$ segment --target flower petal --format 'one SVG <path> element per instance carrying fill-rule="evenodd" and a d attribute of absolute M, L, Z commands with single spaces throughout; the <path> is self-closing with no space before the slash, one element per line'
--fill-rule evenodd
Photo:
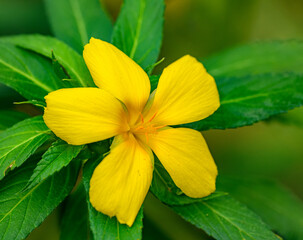
<path fill-rule="evenodd" d="M 126 131 L 129 129 L 127 122 L 125 111 L 121 103 L 110 94 L 103 90 L 96 88 L 72 88 L 70 89 L 62 89 L 52 92 L 45 97 L 47 105 L 45 109 L 43 118 L 47 126 L 60 138 L 73 145 L 80 145 L 100 141 L 111 137 Z"/>
<path fill-rule="evenodd" d="M 186 55 L 165 68 L 159 80 L 158 86 L 152 106 L 148 114 L 145 118 L 149 119 L 154 117 L 153 122 L 159 125 L 174 125 L 183 124 L 200 120 L 205 118 L 212 114 L 219 107 L 220 103 L 218 91 L 213 77 L 207 73 L 203 65 L 194 58 L 188 55 Z"/>
<path fill-rule="evenodd" d="M 168 128 L 148 136 L 148 143 L 172 178 L 176 185 L 187 195 L 194 198 L 200 198 L 208 195 L 215 191 L 215 184 L 217 173 L 217 169 L 210 152 L 204 139 L 200 132 L 191 129 L 183 128 Z"/>
<path fill-rule="evenodd" d="M 134 111 L 141 112 L 147 101 L 150 93 L 150 82 L 148 76 L 141 67 L 125 54 L 113 45 L 102 40 L 91 38 L 90 43 L 85 46 L 83 54 L 86 63 L 96 85 L 101 88 L 111 93 L 125 104 L 130 112 Z"/>
<path fill-rule="evenodd" d="M 133 223 L 143 202 L 151 184 L 153 168 L 153 156 L 151 150 L 147 147 L 145 147 L 135 139 L 133 135 L 129 135 L 128 139 L 113 148 L 108 156 L 104 158 L 102 162 L 95 169 L 90 182 L 90 189 L 89 193 L 90 197 L 90 201 L 97 210 L 109 216 L 116 216 L 119 222 L 131 226 Z"/>

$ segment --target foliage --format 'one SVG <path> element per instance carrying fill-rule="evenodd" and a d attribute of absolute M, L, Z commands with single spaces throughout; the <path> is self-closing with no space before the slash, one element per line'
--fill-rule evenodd
<path fill-rule="evenodd" d="M 60 239 L 65 240 L 82 240 L 90 238 L 90 229 L 88 219 L 88 208 L 86 200 L 86 193 L 83 184 L 81 184 L 77 187 L 76 191 L 71 194 L 64 202 L 64 209 L 62 214 L 60 231 L 61 229 Z M 77 219 L 77 221 L 74 220 Z"/>
<path fill-rule="evenodd" d="M 50 92 L 63 87 L 62 81 L 59 80 L 57 76 L 53 71 L 51 63 L 45 59 L 38 55 L 35 55 L 7 43 L 0 43 L 0 72 L 1 70 L 0 82 L 9 86 L 13 88 L 17 91 L 23 96 L 29 100 L 42 100 L 45 95 Z"/>
<path fill-rule="evenodd" d="M 1 118 L 0 121 L 0 131 L 2 131 L 23 120 L 28 117 L 29 117 L 27 114 L 20 112 L 9 110 L 0 110 L 0 114 Z"/>
<path fill-rule="evenodd" d="M 162 35 L 164 8 L 164 0 L 144 0 L 140 1 L 134 0 L 125 0 L 115 26 L 112 41 L 114 45 L 115 45 L 138 63 L 142 68 L 146 69 L 154 64 L 158 57 L 160 50 L 162 39 Z"/>
<path fill-rule="evenodd" d="M 76 146 L 70 145 L 65 142 L 61 140 L 57 140 L 59 141 L 54 142 L 43 155 L 41 160 L 38 163 L 28 183 L 28 189 L 33 187 L 40 182 L 44 180 L 55 173 L 55 172 L 59 171 L 64 167 L 68 165 L 80 152 L 84 146 Z"/>
<path fill-rule="evenodd" d="M 20 168 L 10 173 L 0 184 L 0 189 L 1 193 L 0 200 L 1 204 L 0 217 L 0 235 L 1 239 L 23 239 L 49 215 L 52 211 L 68 194 L 74 186 L 77 176 L 79 168 L 79 164 L 71 164 L 49 178 L 38 183 L 34 188 L 24 191 L 23 190 L 27 183 L 32 173 L 35 166 L 35 157 L 33 159 Z"/>
<path fill-rule="evenodd" d="M 254 178 L 226 177 L 219 178 L 218 189 L 222 188 L 229 191 L 228 192 L 232 195 L 244 203 L 251 209 L 261 216 L 264 221 L 274 230 L 283 236 L 287 239 L 301 239 L 303 236 L 303 222 L 302 218 L 303 212 L 303 202 L 296 196 L 282 185 L 275 181 L 267 179 Z"/>
<path fill-rule="evenodd" d="M 227 239 L 231 240 L 236 239 L 249 239 L 276 240 L 280 239 L 274 235 L 267 227 L 257 215 L 238 202 L 226 195 L 227 196 L 221 196 L 182 206 L 173 206 L 173 209 L 185 219 L 199 228 L 203 229 L 210 235 L 218 239 Z"/>
<path fill-rule="evenodd" d="M 109 41 L 111 35 L 112 29 L 112 25 L 110 20 L 107 15 L 100 6 L 99 1 L 95 0 L 85 1 L 87 0 L 60 1 L 58 0 L 45 0 L 46 8 L 47 9 L 51 25 L 54 33 L 57 38 L 65 42 L 81 54 L 83 50 L 84 45 L 88 43 L 89 39 L 92 37 L 103 39 Z"/>
<path fill-rule="evenodd" d="M 70 47 L 59 40 L 55 38 L 46 36 L 38 35 L 20 35 L 16 36 L 3 37 L 0 39 L 1 42 L 11 43 L 26 50 L 30 50 L 42 55 L 48 58 L 52 58 L 52 52 L 58 61 L 64 68 L 71 78 L 78 83 L 78 86 L 95 86 L 90 75 L 88 70 L 81 55 L 79 54 Z"/>
<path fill-rule="evenodd" d="M 63 201 L 63 209 L 61 223 L 61 239 L 141 239 L 143 224 L 143 205 L 132 228 L 119 223 L 115 217 L 111 218 L 95 210 L 90 203 L 88 196 L 91 176 L 94 170 L 109 150 L 109 140 L 83 146 L 72 146 L 54 136 L 44 123 L 42 116 L 30 117 L 23 113 L 11 110 L 0 110 L 0 204 L 0 239 L 23 239 L 35 228 Z M 156 64 L 161 47 L 165 8 L 163 0 L 125 0 L 114 27 L 103 6 L 96 0 L 45 0 L 45 4 L 54 36 L 30 35 L 0 37 L 0 82 L 12 88 L 27 99 L 26 103 L 45 105 L 44 97 L 50 92 L 62 88 L 95 86 L 82 57 L 83 48 L 92 36 L 113 43 L 141 66 L 149 75 Z M 210 74 L 214 76 L 220 95 L 221 107 L 211 116 L 201 121 L 184 125 L 199 130 L 235 128 L 250 125 L 303 105 L 303 41 L 272 41 L 245 45 L 220 53 L 203 61 Z M 217 191 L 209 196 L 201 199 L 193 199 L 183 194 L 155 156 L 154 175 L 150 191 L 161 201 L 186 220 L 216 239 L 277 239 L 281 237 L 294 240 L 303 238 L 302 202 L 288 190 L 272 180 L 219 177 Z M 152 91 L 156 89 L 159 76 L 150 75 Z M 71 193 L 76 184 L 76 190 Z"/>
<path fill-rule="evenodd" d="M 4 177 L 9 170 L 12 170 L 16 167 L 20 166 L 31 155 L 44 143 L 50 138 L 50 130 L 46 126 L 43 121 L 41 117 L 37 117 L 33 118 L 27 119 L 18 123 L 12 127 L 1 133 L 0 138 L 0 147 L 1 151 L 0 158 L 0 180 Z"/>

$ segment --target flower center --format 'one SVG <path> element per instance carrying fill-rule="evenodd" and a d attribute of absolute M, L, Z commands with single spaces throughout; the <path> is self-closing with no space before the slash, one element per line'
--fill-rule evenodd
<path fill-rule="evenodd" d="M 166 126 L 158 126 L 152 123 L 152 121 L 156 115 L 156 113 L 147 121 L 146 122 L 142 114 L 140 112 L 140 122 L 136 124 L 135 125 L 135 126 L 130 128 L 130 132 L 131 132 L 134 134 L 145 134 L 146 136 L 149 134 L 156 134 L 157 130 Z"/>

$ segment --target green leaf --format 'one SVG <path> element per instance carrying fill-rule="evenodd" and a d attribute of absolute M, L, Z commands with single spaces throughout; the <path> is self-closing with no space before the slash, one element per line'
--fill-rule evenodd
<path fill-rule="evenodd" d="M 201 121 L 183 125 L 185 126 L 199 130 L 216 129 L 222 129 L 239 127 L 252 124 L 259 121 L 266 119 L 274 115 L 288 111 L 296 107 L 302 106 L 303 102 L 303 75 L 288 73 L 283 73 L 281 74 L 266 74 L 235 78 L 218 79 L 217 84 L 220 95 L 221 106 L 213 115 Z"/>
<path fill-rule="evenodd" d="M 52 28 L 55 36 L 66 43 L 81 54 L 83 50 L 83 46 L 88 43 L 89 39 L 93 37 L 109 41 L 112 31 L 112 25 L 110 19 L 101 7 L 99 0 L 45 0 L 46 7 Z"/>
<path fill-rule="evenodd" d="M 64 209 L 61 220 L 60 235 L 60 240 L 81 240 L 90 239 L 90 231 L 88 217 L 88 209 L 86 199 L 86 193 L 83 184 L 80 184 L 74 193 L 69 196 L 64 203 Z"/>
<path fill-rule="evenodd" d="M 28 115 L 22 112 L 15 111 L 11 110 L 0 110 L 0 132 L 12 126 L 20 121 L 21 121 L 29 117 Z"/>
<path fill-rule="evenodd" d="M 125 0 L 115 26 L 113 36 L 112 43 L 133 59 L 143 68 L 146 69 L 155 63 L 158 57 L 160 50 L 162 39 L 164 7 L 164 0 Z"/>
<path fill-rule="evenodd" d="M 34 100 L 26 100 L 28 101 L 14 102 L 15 105 L 30 104 L 31 104 L 39 108 L 41 108 L 41 110 L 45 110 L 44 109 L 46 106 L 46 102 L 42 101 Z"/>
<path fill-rule="evenodd" d="M 52 91 L 53 91 L 62 87 L 61 81 L 58 78 L 54 72 L 51 63 L 42 57 L 33 53 L 30 53 L 24 50 L 17 48 L 10 44 L 0 42 L 0 82 L 14 89 L 26 98 L 30 100 L 34 99 L 39 100 L 43 100 L 45 95 Z"/>
<path fill-rule="evenodd" d="M 7 171 L 19 166 L 25 161 L 44 143 L 50 138 L 50 131 L 45 124 L 41 116 L 27 119 L 19 123 L 8 129 L 0 134 L 0 180 L 5 176 Z"/>
<path fill-rule="evenodd" d="M 30 50 L 52 59 L 52 51 L 61 66 L 62 65 L 71 78 L 77 82 L 78 82 L 78 86 L 95 86 L 82 56 L 82 52 L 79 54 L 63 42 L 55 38 L 46 36 L 38 35 L 20 35 L 14 36 L 4 37 L 0 38 L 0 42 L 7 42 L 13 44 L 22 48 Z"/>
<path fill-rule="evenodd" d="M 220 77 L 231 77 L 252 75 L 256 75 L 266 73 L 275 73 L 292 72 L 303 73 L 303 41 L 291 40 L 288 41 L 261 42 L 242 46 L 220 53 L 208 59 L 204 62 L 205 66 L 209 73 L 215 77 L 215 79 Z"/>
<path fill-rule="evenodd" d="M 40 225 L 43 220 L 52 212 L 55 207 L 59 205 L 72 189 L 76 181 L 79 169 L 79 165 L 72 164 L 62 170 L 39 184 L 30 190 L 26 191 L 22 191 L 27 183 L 33 171 L 36 161 L 29 161 L 28 163 L 12 172 L 2 181 L 0 183 L 0 201 L 1 205 L 0 212 L 0 239 L 7 240 L 15 239 L 16 240 L 23 239 L 35 228 Z"/>
<path fill-rule="evenodd" d="M 56 58 L 54 53 L 53 52 L 52 50 L 52 63 L 55 74 L 59 77 L 59 79 L 63 80 L 64 79 L 70 79 L 70 77 L 66 71 L 61 65 Z"/>
<path fill-rule="evenodd" d="M 154 168 L 152 184 L 151 185 L 150 190 L 158 199 L 166 204 L 171 205 L 182 205 L 201 201 L 201 199 L 197 199 L 191 198 L 182 193 L 182 192 L 175 184 L 168 173 L 160 162 L 156 156 L 155 155 L 154 164 Z M 202 198 L 203 199 L 207 199 L 224 195 L 226 195 L 226 193 L 222 192 L 216 192 L 205 198 Z"/>
<path fill-rule="evenodd" d="M 233 240 L 237 239 L 266 240 L 278 240 L 279 238 L 273 234 L 257 215 L 251 211 L 246 207 L 227 195 L 203 201 L 182 206 L 173 206 L 172 208 L 183 218 L 203 230 L 208 234 L 218 240 Z"/>
<path fill-rule="evenodd" d="M 89 194 L 88 196 L 90 180 L 94 170 L 100 162 L 102 158 L 97 159 L 92 159 L 87 162 L 84 167 L 83 174 L 83 181 L 87 194 L 87 199 L 89 215 L 90 227 L 93 233 L 94 239 L 103 240 L 109 240 L 113 239 L 124 240 L 129 240 L 133 239 L 134 240 L 141 239 L 142 235 L 142 231 L 143 225 L 142 221 L 143 217 L 143 209 L 142 207 L 132 227 L 128 227 L 128 226 L 124 224 L 120 224 L 115 217 L 110 218 L 109 216 L 105 215 L 100 212 L 96 211 L 89 201 Z M 104 144 L 103 147 L 103 151 L 98 154 L 101 156 L 108 151 L 108 146 Z"/>
<path fill-rule="evenodd" d="M 161 75 L 152 75 L 148 78 L 150 78 L 151 90 L 152 93 L 157 87 L 160 76 Z"/>
<path fill-rule="evenodd" d="M 220 177 L 218 183 L 218 188 L 230 192 L 230 194 L 240 201 L 244 203 L 251 209 L 255 211 L 271 228 L 279 233 L 283 237 L 288 240 L 296 240 L 303 239 L 303 202 L 291 192 L 276 182 L 268 179 L 231 177 Z"/>
<path fill-rule="evenodd" d="M 83 145 L 79 146 L 70 145 L 65 142 L 61 140 L 57 140 L 57 141 L 53 143 L 49 149 L 43 154 L 42 159 L 38 163 L 28 183 L 27 188 L 31 188 L 38 184 L 38 183 L 42 181 L 69 164 L 73 159 L 77 157 L 77 156 L 83 148 Z"/>

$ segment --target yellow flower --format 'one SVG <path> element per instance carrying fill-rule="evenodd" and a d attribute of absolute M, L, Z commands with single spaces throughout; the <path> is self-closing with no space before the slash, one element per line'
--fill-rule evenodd
<path fill-rule="evenodd" d="M 120 223 L 132 225 L 149 189 L 152 180 L 153 168 L 153 151 L 157 156 L 176 184 L 186 195 L 195 198 L 200 198 L 211 194 L 215 189 L 215 182 L 217 174 L 217 169 L 204 139 L 198 131 L 185 128 L 172 128 L 168 125 L 177 125 L 197 121 L 205 118 L 212 114 L 220 105 L 218 92 L 214 79 L 206 71 L 202 64 L 188 54 L 165 68 L 159 80 L 158 88 L 150 96 L 150 83 L 147 74 L 130 58 L 114 46 L 106 42 L 92 38 L 84 50 L 84 58 L 96 85 L 100 88 L 80 88 L 62 89 L 52 92 L 45 97 L 47 105 L 44 114 L 44 120 L 48 127 L 60 138 L 73 145 L 82 145 L 107 139 L 115 136 L 110 152 L 96 168 L 90 182 L 90 202 L 99 211 L 110 216 L 116 216 Z"/>

